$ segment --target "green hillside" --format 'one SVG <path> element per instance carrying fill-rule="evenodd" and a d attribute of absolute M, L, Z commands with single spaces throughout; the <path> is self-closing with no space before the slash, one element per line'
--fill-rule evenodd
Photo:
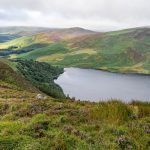
<path fill-rule="evenodd" d="M 72 66 L 79 67 L 87 68 L 102 69 L 111 71 L 124 72 L 131 72 L 149 74 L 150 72 L 150 28 L 138 28 L 128 29 L 120 31 L 116 31 L 104 33 L 97 33 L 79 28 L 72 28 L 68 29 L 60 29 L 48 31 L 28 36 L 24 36 L 4 43 L 1 43 L 0 46 L 1 51 L 10 50 L 10 58 L 17 58 L 32 59 L 45 62 L 52 63 L 50 64 L 66 67 Z"/>
<path fill-rule="evenodd" d="M 15 66 L 12 62 L 9 61 L 4 59 L 0 59 L 0 80 L 4 82 L 5 83 L 13 85 L 15 87 L 17 88 L 15 89 L 21 90 L 26 90 L 28 89 L 30 91 L 39 91 L 35 88 L 33 87 L 35 86 L 33 86 L 21 76 L 15 72 L 17 71 L 17 70 Z M 6 92 L 5 94 L 7 94 Z M 4 85 L 5 87 L 5 84 Z M 19 86 L 19 89 L 18 88 Z"/>
<path fill-rule="evenodd" d="M 44 99 L 37 99 L 37 94 L 42 93 L 29 82 L 19 73 L 15 71 L 13 63 L 4 59 L 0 59 L 0 115 L 1 113 L 0 122 L 0 149 L 5 150 L 50 150 L 48 149 L 57 150 L 97 150 L 101 149 L 104 150 L 125 150 L 130 149 L 135 150 L 139 149 L 142 150 L 146 150 L 150 148 L 149 140 L 150 136 L 149 137 L 150 109 L 150 104 L 145 102 L 132 102 L 127 104 L 114 100 L 107 102 L 103 102 L 95 103 L 75 101 L 70 99 L 54 98 L 48 96 Z M 28 66 L 24 66 L 24 70 Z M 27 63 L 31 65 L 31 62 Z M 41 67 L 37 67 L 38 70 Z"/>
<path fill-rule="evenodd" d="M 46 63 L 30 61 L 18 60 L 15 62 L 17 63 L 16 67 L 21 74 L 36 87 L 41 91 L 45 93 L 50 96 L 51 96 L 55 98 L 65 98 L 65 96 L 62 89 L 56 84 L 55 85 L 54 79 L 57 79 L 59 75 L 63 73 L 63 69 L 62 68 L 54 67 Z"/>
<path fill-rule="evenodd" d="M 10 58 L 17 58 L 32 59 L 44 62 L 47 62 L 51 64 L 66 67 L 72 66 L 79 67 L 87 68 L 100 69 L 118 72 L 130 72 L 137 73 L 150 74 L 150 28 L 136 28 L 110 32 L 104 33 L 97 33 L 86 30 L 79 28 L 62 29 L 55 31 L 40 33 L 35 35 L 29 36 L 25 36 L 5 43 L 1 43 L 0 46 L 1 50 L 4 49 L 18 50 L 18 52 L 11 53 Z"/>

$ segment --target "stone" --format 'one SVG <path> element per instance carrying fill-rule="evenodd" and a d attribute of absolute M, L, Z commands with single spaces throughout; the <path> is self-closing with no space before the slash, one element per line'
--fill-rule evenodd
<path fill-rule="evenodd" d="M 37 94 L 36 99 L 39 100 L 46 100 L 47 98 L 47 96 L 41 94 Z"/>

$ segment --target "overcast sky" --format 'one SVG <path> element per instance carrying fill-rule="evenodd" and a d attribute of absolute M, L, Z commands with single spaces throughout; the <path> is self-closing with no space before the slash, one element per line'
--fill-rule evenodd
<path fill-rule="evenodd" d="M 99 31 L 116 30 L 120 29 L 125 28 L 140 26 L 150 26 L 150 0 L 0 0 L 0 26 L 35 26 L 58 27 L 81 27 Z"/>

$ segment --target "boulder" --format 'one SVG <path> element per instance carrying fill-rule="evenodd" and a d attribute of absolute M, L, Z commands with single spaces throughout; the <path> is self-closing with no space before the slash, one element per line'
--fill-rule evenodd
<path fill-rule="evenodd" d="M 47 96 L 41 94 L 37 94 L 36 99 L 39 100 L 46 100 L 47 98 Z"/>

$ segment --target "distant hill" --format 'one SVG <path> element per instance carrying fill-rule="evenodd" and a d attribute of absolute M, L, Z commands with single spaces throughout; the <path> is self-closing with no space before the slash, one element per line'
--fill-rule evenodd
<path fill-rule="evenodd" d="M 78 38 L 82 36 L 94 34 L 97 32 L 92 31 L 77 27 L 73 27 L 75 28 L 58 29 L 51 31 L 50 31 L 43 33 L 39 34 L 38 36 L 47 40 L 49 40 L 57 42 L 63 40 L 67 40 L 75 38 Z"/>
<path fill-rule="evenodd" d="M 94 33 L 93 31 L 87 30 L 80 28 L 76 27 L 72 28 L 54 28 L 38 27 L 0 27 L 0 42 L 8 41 L 12 39 L 18 38 L 24 36 L 29 36 L 37 34 L 39 34 L 38 36 L 42 38 L 47 38 L 47 40 L 51 39 L 54 40 L 58 40 L 66 38 L 68 39 L 69 38 L 75 37 L 83 35 L 88 35 L 86 34 Z"/>
<path fill-rule="evenodd" d="M 13 27 L 0 27 L 0 33 L 3 34 L 19 35 L 21 36 L 30 35 L 46 31 L 51 30 L 49 28 L 41 27 L 27 27 L 19 26 L 15 26 Z"/>
<path fill-rule="evenodd" d="M 0 43 L 3 42 L 7 42 L 7 41 L 15 39 L 23 36 L 27 36 L 39 33 L 49 31 L 47 30 L 51 30 L 49 28 L 35 27 L 0 27 Z"/>
<path fill-rule="evenodd" d="M 128 72 L 139 73 L 150 74 L 150 28 L 148 27 L 135 28 L 118 31 L 109 32 L 101 33 L 91 31 L 75 27 L 77 28 L 56 29 L 44 31 L 33 35 L 25 36 L 0 44 L 1 51 L 5 49 L 16 50 L 9 58 L 17 58 L 32 59 L 47 62 L 56 65 L 66 67 L 72 66 L 79 67 L 87 68 L 100 69 L 118 72 Z"/>

